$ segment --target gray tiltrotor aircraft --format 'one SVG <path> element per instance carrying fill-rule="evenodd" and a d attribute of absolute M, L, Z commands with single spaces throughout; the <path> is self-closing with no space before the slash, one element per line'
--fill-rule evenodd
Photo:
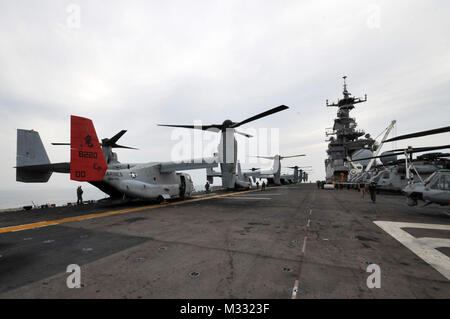
<path fill-rule="evenodd" d="M 189 197 L 194 189 L 192 179 L 188 174 L 175 172 L 179 170 L 209 168 L 217 166 L 213 159 L 207 158 L 182 163 L 170 162 L 155 162 L 140 164 L 122 163 L 118 161 L 116 153 L 112 152 L 113 148 L 132 148 L 115 144 L 126 131 L 123 130 L 110 139 L 106 138 L 99 142 L 95 129 L 91 120 L 83 117 L 71 116 L 71 143 L 53 143 L 57 145 L 70 145 L 71 149 L 70 162 L 51 164 L 37 131 L 17 129 L 17 155 L 16 180 L 22 182 L 47 182 L 53 172 L 69 173 L 72 180 L 88 182 L 114 198 L 134 198 L 163 201 L 172 198 L 182 198 Z"/>
<path fill-rule="evenodd" d="M 286 156 L 277 155 L 273 156 L 257 156 L 255 157 L 269 160 L 273 160 L 273 167 L 268 170 L 252 172 L 253 173 L 247 173 L 247 176 L 251 176 L 255 179 L 256 178 L 267 178 L 268 184 L 281 185 L 286 183 L 286 179 L 281 180 L 281 160 L 288 158 L 292 158 L 306 156 L 305 154 L 300 154 L 302 155 Z"/>
<path fill-rule="evenodd" d="M 302 169 L 307 168 L 311 168 L 311 166 L 305 167 L 293 166 L 291 167 L 286 167 L 286 168 L 294 170 L 293 174 L 281 174 L 280 179 L 282 184 L 297 184 L 299 183 L 308 181 L 308 173 Z"/>
<path fill-rule="evenodd" d="M 220 132 L 221 134 L 221 138 L 218 149 L 217 159 L 220 165 L 221 172 L 216 172 L 211 169 L 207 169 L 207 176 L 210 181 L 214 177 L 221 177 L 222 181 L 222 186 L 226 189 L 246 189 L 251 187 L 251 182 L 246 178 L 240 178 L 237 168 L 238 168 L 237 153 L 237 142 L 234 135 L 235 133 L 243 135 L 247 137 L 251 137 L 251 135 L 243 133 L 237 131 L 236 128 L 248 123 L 275 113 L 288 109 L 286 105 L 282 105 L 256 115 L 239 122 L 234 122 L 230 120 L 225 120 L 222 124 L 200 125 L 175 125 L 157 124 L 160 126 L 185 128 L 190 129 L 197 129 L 205 131 Z"/>

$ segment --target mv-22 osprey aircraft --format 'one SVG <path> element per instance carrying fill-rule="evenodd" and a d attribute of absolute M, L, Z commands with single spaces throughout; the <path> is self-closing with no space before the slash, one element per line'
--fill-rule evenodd
<path fill-rule="evenodd" d="M 241 172 L 237 157 L 237 142 L 235 138 L 235 133 L 242 135 L 248 138 L 252 137 L 251 135 L 237 131 L 236 128 L 248 123 L 284 110 L 290 108 L 284 104 L 266 111 L 258 114 L 239 122 L 234 122 L 228 119 L 221 124 L 201 125 L 178 125 L 158 124 L 158 126 L 192 129 L 221 133 L 221 137 L 218 149 L 217 159 L 220 165 L 220 172 L 215 172 L 211 167 L 207 169 L 207 175 L 208 181 L 212 182 L 214 177 L 221 177 L 223 188 L 231 190 L 247 189 L 251 187 L 251 172 Z M 274 167 L 279 166 L 270 172 L 273 176 L 274 172 L 279 183 L 279 170 L 281 166 L 279 164 L 280 156 L 275 157 Z"/>
<path fill-rule="evenodd" d="M 123 130 L 110 139 L 106 138 L 99 142 L 93 123 L 90 119 L 71 115 L 71 138 L 70 143 L 52 143 L 56 145 L 71 145 L 70 162 L 58 163 L 51 163 L 37 131 L 17 129 L 17 147 L 16 180 L 22 182 L 31 183 L 48 181 L 53 172 L 70 173 L 71 180 L 88 182 L 114 198 L 119 198 L 123 199 L 134 198 L 163 201 L 172 198 L 182 198 L 189 197 L 194 189 L 193 183 L 190 175 L 176 171 L 216 167 L 217 165 L 215 158 L 204 158 L 181 163 L 173 162 L 156 162 L 140 164 L 131 164 L 118 162 L 116 153 L 111 152 L 113 148 L 132 148 L 116 144 L 117 140 L 127 131 Z"/>

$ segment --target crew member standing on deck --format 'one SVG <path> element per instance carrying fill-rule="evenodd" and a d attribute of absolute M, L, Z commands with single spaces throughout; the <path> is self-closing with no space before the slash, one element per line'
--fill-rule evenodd
<path fill-rule="evenodd" d="M 82 186 L 78 186 L 77 191 L 77 204 L 83 204 L 83 201 L 82 197 L 83 191 L 81 187 Z"/>
<path fill-rule="evenodd" d="M 362 181 L 359 185 L 360 192 L 361 194 L 361 198 L 363 198 L 364 200 L 365 192 L 365 183 L 363 182 Z"/>
<path fill-rule="evenodd" d="M 376 184 L 373 180 L 369 185 L 369 189 L 371 200 L 372 200 L 374 204 L 376 200 Z"/>
<path fill-rule="evenodd" d="M 259 188 L 259 181 L 256 181 L 256 186 L 258 190 Z"/>
<path fill-rule="evenodd" d="M 210 191 L 210 185 L 208 181 L 207 181 L 205 185 L 206 194 L 207 193 L 211 192 Z"/>

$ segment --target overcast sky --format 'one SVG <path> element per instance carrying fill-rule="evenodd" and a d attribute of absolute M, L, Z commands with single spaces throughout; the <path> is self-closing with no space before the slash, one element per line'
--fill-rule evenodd
<path fill-rule="evenodd" d="M 92 118 L 100 138 L 110 137 L 122 129 L 128 130 L 119 143 L 136 147 L 140 151 L 118 150 L 119 160 L 126 162 L 170 161 L 171 150 L 177 141 L 171 141 L 171 128 L 156 127 L 157 123 L 193 124 L 194 119 L 207 123 L 220 123 L 227 118 L 238 121 L 281 104 L 289 105 L 291 109 L 246 125 L 252 128 L 279 128 L 281 155 L 305 153 L 308 157 L 286 160 L 284 165 L 313 165 L 312 181 L 325 177 L 324 161 L 326 156 L 325 128 L 332 126 L 337 109 L 325 107 L 325 99 L 335 100 L 342 95 L 342 75 L 348 75 L 349 91 L 356 96 L 368 95 L 368 102 L 358 105 L 351 115 L 356 118 L 359 126 L 375 137 L 393 120 L 397 119 L 397 135 L 449 125 L 450 101 L 450 6 L 449 0 L 419 1 L 297 1 L 88 1 L 0 1 L 0 146 L 3 152 L 0 162 L 0 190 L 33 188 L 37 185 L 17 183 L 15 177 L 16 128 L 33 129 L 39 131 L 52 162 L 69 161 L 69 148 L 50 146 L 50 142 L 66 142 L 70 140 L 70 114 Z M 449 134 L 399 142 L 397 147 L 409 144 L 415 146 L 448 144 Z M 68 175 L 54 174 L 46 187 L 73 187 Z M 202 171 L 193 173 L 197 185 L 206 182 Z"/>

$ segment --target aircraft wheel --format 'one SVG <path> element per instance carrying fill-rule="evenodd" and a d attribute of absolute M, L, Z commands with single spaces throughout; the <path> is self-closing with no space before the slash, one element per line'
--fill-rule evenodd
<path fill-rule="evenodd" d="M 417 200 L 409 197 L 407 197 L 407 205 L 410 206 L 416 206 L 417 204 Z"/>
<path fill-rule="evenodd" d="M 160 194 L 157 198 L 157 202 L 160 204 L 164 202 L 165 201 L 163 196 L 161 195 Z"/>

